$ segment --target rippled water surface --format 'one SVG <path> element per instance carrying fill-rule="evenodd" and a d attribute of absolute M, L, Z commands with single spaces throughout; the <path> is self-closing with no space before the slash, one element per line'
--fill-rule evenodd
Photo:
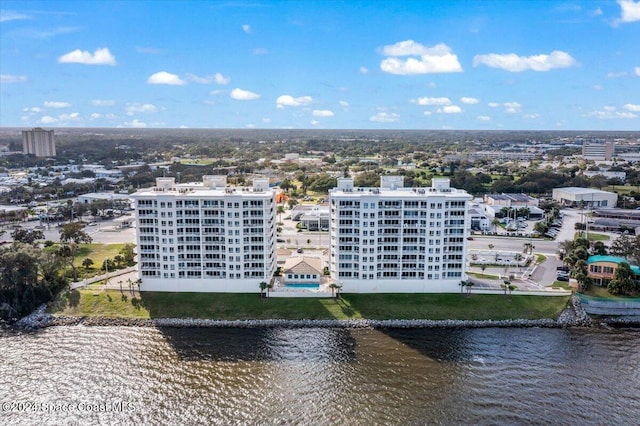
<path fill-rule="evenodd" d="M 0 400 L 3 404 L 0 424 L 266 424 L 399 424 L 549 424 L 638 425 L 640 417 L 640 329 L 594 330 L 569 329 L 371 330 L 317 329 L 169 329 L 81 326 L 77 327 L 55 327 L 27 334 L 0 329 Z M 64 406 L 71 406 L 71 412 L 54 411 Z"/>

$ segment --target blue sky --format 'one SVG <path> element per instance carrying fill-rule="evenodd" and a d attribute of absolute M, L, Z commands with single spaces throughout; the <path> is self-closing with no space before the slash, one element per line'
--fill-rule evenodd
<path fill-rule="evenodd" d="M 640 130 L 640 0 L 574 1 L 267 1 L 255 0 L 207 1 L 1 1 L 0 6 L 0 125 L 27 127 L 124 127 L 384 129 L 447 129 Z"/>

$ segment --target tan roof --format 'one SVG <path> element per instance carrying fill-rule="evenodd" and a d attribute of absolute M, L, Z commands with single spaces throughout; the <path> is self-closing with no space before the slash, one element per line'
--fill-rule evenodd
<path fill-rule="evenodd" d="M 294 257 L 287 259 L 284 268 L 284 273 L 305 274 L 322 274 L 323 270 L 322 265 L 322 261 L 320 258 L 299 256 L 301 257 Z"/>
<path fill-rule="evenodd" d="M 288 256 L 292 254 L 292 251 L 282 248 L 278 248 L 277 251 L 277 256 Z"/>

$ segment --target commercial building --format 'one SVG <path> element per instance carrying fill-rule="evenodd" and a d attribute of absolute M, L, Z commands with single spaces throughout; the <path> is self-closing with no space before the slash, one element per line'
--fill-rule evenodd
<path fill-rule="evenodd" d="M 604 161 L 611 161 L 615 154 L 615 141 L 602 141 L 598 140 L 596 141 L 587 141 L 583 142 L 582 149 L 582 155 L 585 160 Z"/>
<path fill-rule="evenodd" d="M 611 208 L 616 207 L 618 195 L 614 193 L 609 192 L 596 189 L 576 187 L 567 187 L 563 188 L 555 188 L 552 192 L 552 198 L 563 206 L 572 207 L 595 208 Z"/>
<path fill-rule="evenodd" d="M 625 259 L 620 257 L 604 255 L 597 255 L 595 256 L 590 256 L 587 261 L 588 265 L 588 277 L 590 277 L 596 285 L 603 286 L 607 286 L 610 281 L 614 279 L 616 270 L 621 263 L 630 263 Z M 636 279 L 640 279 L 640 267 L 634 265 L 630 265 L 631 270 Z"/>
<path fill-rule="evenodd" d="M 54 130 L 45 130 L 41 128 L 33 128 L 35 129 L 22 131 L 23 143 L 23 154 L 32 154 L 38 157 L 56 157 L 56 152 L 54 134 Z"/>
<path fill-rule="evenodd" d="M 458 291 L 460 282 L 467 278 L 464 272 L 468 221 L 467 204 L 472 198 L 467 192 L 449 187 L 449 179 L 433 179 L 431 188 L 404 188 L 402 176 L 382 176 L 379 188 L 354 187 L 352 178 L 339 178 L 337 188 L 330 191 L 330 271 L 333 278 L 342 287 L 342 291 L 350 293 L 387 292 L 441 292 Z"/>
<path fill-rule="evenodd" d="M 142 280 L 141 291 L 230 292 L 259 292 L 261 281 L 271 282 L 276 268 L 275 223 L 275 192 L 269 188 L 268 179 L 253 179 L 253 187 L 228 187 L 225 176 L 204 176 L 202 183 L 176 184 L 174 178 L 157 178 L 155 187 L 139 191 L 132 195 L 136 209 L 139 276 Z"/>

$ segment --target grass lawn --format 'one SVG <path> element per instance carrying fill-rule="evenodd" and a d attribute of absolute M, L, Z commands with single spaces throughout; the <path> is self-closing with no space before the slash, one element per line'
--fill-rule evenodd
<path fill-rule="evenodd" d="M 471 272 L 469 272 L 466 274 L 475 276 L 476 278 L 489 279 L 499 279 L 499 277 L 497 275 L 481 273 Z"/>
<path fill-rule="evenodd" d="M 456 293 L 450 294 L 344 294 L 340 300 L 326 299 L 282 298 L 259 299 L 258 294 L 144 292 L 134 297 L 125 290 L 126 299 L 117 291 L 80 290 L 64 293 L 51 305 L 50 312 L 60 315 L 147 318 L 181 317 L 221 319 L 227 320 L 240 319 L 430 319 L 438 320 L 453 319 L 483 320 L 556 318 L 566 305 L 569 297 L 481 295 L 475 294 L 468 296 Z"/>
<path fill-rule="evenodd" d="M 542 254 L 536 254 L 537 259 L 537 263 L 543 263 L 547 258 L 548 257 Z"/>
<path fill-rule="evenodd" d="M 552 284 L 552 288 L 560 288 L 566 290 L 573 290 L 573 286 L 572 288 L 569 283 L 565 281 L 556 281 Z"/>
<path fill-rule="evenodd" d="M 118 255 L 124 244 L 119 243 L 117 244 L 80 244 L 74 260 L 74 264 L 78 271 L 79 279 L 90 277 L 97 275 L 101 272 L 102 263 L 107 258 L 112 258 L 117 255 Z M 82 266 L 82 262 L 85 258 L 89 258 L 93 260 L 93 266 L 87 270 Z"/>
<path fill-rule="evenodd" d="M 608 235 L 596 233 L 591 233 L 591 231 L 588 235 L 588 240 L 591 241 L 606 241 L 610 239 Z M 573 239 L 578 238 L 583 238 L 582 232 L 576 232 Z"/>
<path fill-rule="evenodd" d="M 606 287 L 602 287 L 594 285 L 592 285 L 588 290 L 583 293 L 586 296 L 593 297 L 610 299 L 615 300 L 621 300 L 638 299 L 636 296 L 636 298 L 628 296 L 623 296 L 613 295 L 609 293 Z"/>

